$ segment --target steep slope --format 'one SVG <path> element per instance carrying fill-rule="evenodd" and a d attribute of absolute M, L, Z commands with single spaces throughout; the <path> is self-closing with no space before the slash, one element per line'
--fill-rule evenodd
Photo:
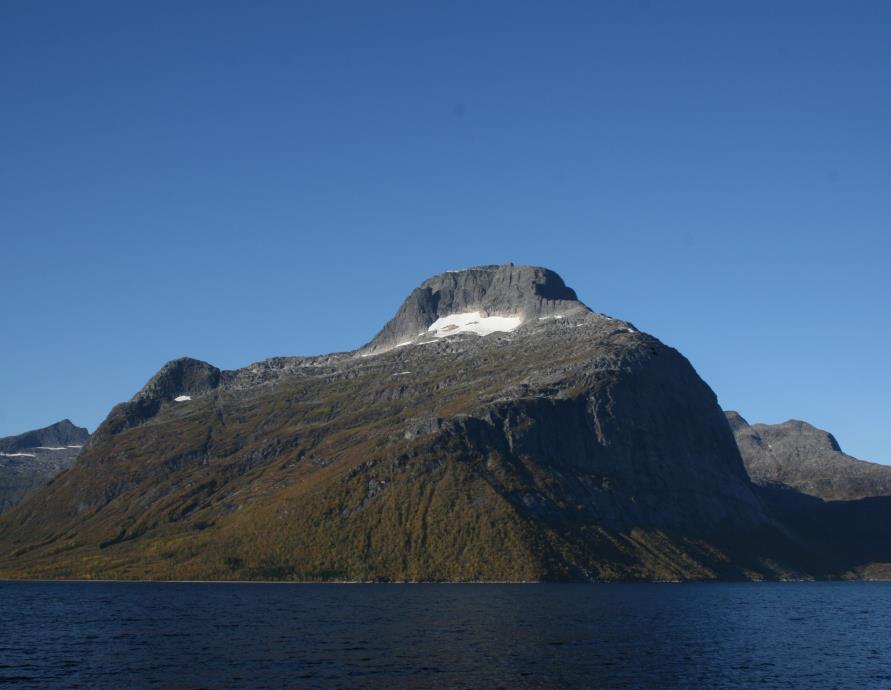
<path fill-rule="evenodd" d="M 74 467 L 0 520 L 0 576 L 452 580 L 479 580 L 760 577 L 797 572 L 751 547 L 775 536 L 747 477 L 729 428 L 712 392 L 683 356 L 630 324 L 591 312 L 551 270 L 508 265 L 443 274 L 417 288 L 375 339 L 356 352 L 304 358 L 275 358 L 235 371 L 222 371 L 204 362 L 184 358 L 167 364 L 133 399 L 114 408 Z"/>
<path fill-rule="evenodd" d="M 90 436 L 87 429 L 75 426 L 67 419 L 44 428 L 0 439 L 0 514 L 19 503 L 29 494 L 72 465 Z"/>
<path fill-rule="evenodd" d="M 829 501 L 847 501 L 877 496 L 891 496 L 891 467 L 859 460 L 843 453 L 833 435 L 801 421 L 790 420 L 781 424 L 771 425 L 762 424 L 750 425 L 736 412 L 728 411 L 726 415 L 735 437 L 748 473 L 753 481 L 760 485 L 782 485 L 790 487 L 802 493 Z"/>

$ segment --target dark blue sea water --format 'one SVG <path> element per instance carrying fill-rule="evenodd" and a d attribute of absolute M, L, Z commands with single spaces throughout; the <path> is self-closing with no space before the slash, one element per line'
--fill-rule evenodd
<path fill-rule="evenodd" d="M 861 583 L 506 585 L 344 585 L 0 582 L 0 684 L 25 688 L 557 688 L 562 687 L 891 688 L 891 584 Z"/>

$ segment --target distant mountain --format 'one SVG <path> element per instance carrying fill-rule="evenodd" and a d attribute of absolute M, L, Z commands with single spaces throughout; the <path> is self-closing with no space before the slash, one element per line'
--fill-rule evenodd
<path fill-rule="evenodd" d="M 737 412 L 729 411 L 725 414 L 733 431 L 745 465 L 751 479 L 758 485 L 781 485 L 790 487 L 802 493 L 829 501 L 847 501 L 876 496 L 891 496 L 891 466 L 862 461 L 843 453 L 833 435 L 805 422 L 794 420 L 774 425 L 759 424 L 751 425 Z"/>
<path fill-rule="evenodd" d="M 44 485 L 63 470 L 71 466 L 90 437 L 87 429 L 76 426 L 66 419 L 47 427 L 0 439 L 0 514 L 19 503 L 30 493 Z"/>

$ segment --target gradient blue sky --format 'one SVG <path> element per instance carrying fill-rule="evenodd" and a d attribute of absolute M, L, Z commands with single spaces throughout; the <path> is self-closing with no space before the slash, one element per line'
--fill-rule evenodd
<path fill-rule="evenodd" d="M 42 2 L 6 0 L 0 5 L 0 314 L 0 437 L 69 417 L 93 430 L 114 403 L 130 398 L 166 360 L 186 354 L 232 369 L 266 357 L 351 349 L 370 339 L 417 283 L 442 270 L 509 261 L 553 267 L 593 309 L 630 320 L 685 353 L 727 407 L 755 422 L 801 418 L 833 431 L 847 452 L 891 464 L 890 258 L 891 254 L 891 2 L 556 2 Z"/>

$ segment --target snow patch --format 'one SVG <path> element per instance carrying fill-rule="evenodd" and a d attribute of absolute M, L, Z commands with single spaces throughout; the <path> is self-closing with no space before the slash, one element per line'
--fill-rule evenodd
<path fill-rule="evenodd" d="M 81 444 L 79 445 L 68 445 L 67 448 L 81 448 L 84 446 Z"/>
<path fill-rule="evenodd" d="M 410 371 L 402 371 L 400 372 L 396 372 L 391 375 L 393 376 L 400 376 L 407 375 L 413 373 Z"/>
<path fill-rule="evenodd" d="M 466 313 L 454 314 L 439 318 L 428 328 L 428 332 L 438 338 L 445 337 L 459 333 L 473 333 L 484 336 L 497 332 L 509 332 L 515 330 L 522 322 L 521 317 L 509 317 L 499 316 L 481 317 L 480 312 L 468 312 Z"/>
<path fill-rule="evenodd" d="M 176 402 L 182 402 L 189 401 L 191 400 L 191 396 L 185 395 L 181 395 L 174 398 L 175 403 Z"/>
<path fill-rule="evenodd" d="M 397 343 L 395 347 L 398 348 L 410 345 L 414 342 L 411 340 L 407 340 L 409 341 L 405 341 L 398 343 Z"/>
<path fill-rule="evenodd" d="M 26 453 L 0 453 L 0 456 L 9 457 L 36 457 L 36 454 Z"/>
<path fill-rule="evenodd" d="M 560 314 L 556 314 L 558 315 L 551 315 L 538 317 L 538 320 L 541 321 L 556 319 L 558 320 L 560 319 L 564 319 L 566 315 Z"/>
<path fill-rule="evenodd" d="M 55 451 L 66 450 L 66 448 L 64 447 L 54 447 L 38 446 L 37 449 Z"/>

